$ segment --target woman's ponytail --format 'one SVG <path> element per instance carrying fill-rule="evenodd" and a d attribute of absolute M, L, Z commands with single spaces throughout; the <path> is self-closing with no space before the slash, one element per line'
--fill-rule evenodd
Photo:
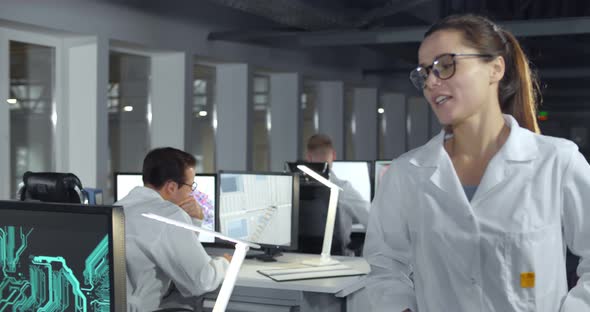
<path fill-rule="evenodd" d="M 503 30 L 498 30 L 507 42 L 507 58 L 511 59 L 510 62 L 506 62 L 506 66 L 512 66 L 512 68 L 507 68 L 505 75 L 500 84 L 499 91 L 500 102 L 504 113 L 511 114 L 519 122 L 520 126 L 528 129 L 536 133 L 541 133 L 537 121 L 537 102 L 540 97 L 540 90 L 536 75 L 531 70 L 528 59 L 524 53 L 517 40 L 510 32 Z"/>

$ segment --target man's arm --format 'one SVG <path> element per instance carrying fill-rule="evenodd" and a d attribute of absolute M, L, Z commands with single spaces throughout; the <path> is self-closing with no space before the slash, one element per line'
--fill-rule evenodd
<path fill-rule="evenodd" d="M 211 258 L 206 252 L 195 233 L 178 227 L 170 226 L 165 229 L 160 237 L 159 242 L 154 245 L 159 247 L 154 251 L 157 256 L 156 263 L 174 283 L 177 288 L 183 296 L 198 296 L 215 289 L 221 284 L 225 275 L 229 262 L 224 257 L 215 258 Z M 189 220 L 180 220 L 184 222 L 189 222 Z"/>
<path fill-rule="evenodd" d="M 338 202 L 339 208 L 345 210 L 347 214 L 351 216 L 354 224 L 362 224 L 366 228 L 368 224 L 369 214 L 370 202 L 364 199 L 360 193 L 355 189 L 354 189 L 349 181 L 340 180 L 338 186 L 343 189 L 339 194 L 339 198 Z"/>

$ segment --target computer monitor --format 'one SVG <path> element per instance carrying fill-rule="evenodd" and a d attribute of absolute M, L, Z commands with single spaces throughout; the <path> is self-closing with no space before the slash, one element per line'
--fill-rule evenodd
<path fill-rule="evenodd" d="M 262 246 L 265 254 L 257 257 L 264 261 L 272 261 L 273 256 L 283 250 L 293 250 L 297 248 L 299 181 L 295 175 L 287 173 L 260 173 L 229 171 L 219 171 L 219 199 L 217 212 L 219 232 L 228 236 L 256 243 Z"/>
<path fill-rule="evenodd" d="M 114 186 L 114 201 L 116 202 L 124 197 L 134 188 L 138 186 L 143 186 L 142 173 L 131 172 L 125 173 L 117 172 L 119 173 L 115 173 Z"/>
<path fill-rule="evenodd" d="M 348 181 L 354 189 L 358 191 L 364 200 L 371 202 L 372 195 L 371 162 L 367 161 L 334 161 L 332 164 L 332 173 L 339 179 Z"/>
<path fill-rule="evenodd" d="M 382 177 L 390 166 L 392 160 L 377 160 L 375 161 L 374 170 L 375 168 L 374 175 L 374 187 L 375 193 L 377 192 L 380 181 Z"/>
<path fill-rule="evenodd" d="M 200 174 L 200 173 L 195 176 L 195 181 L 197 184 L 197 190 L 192 194 L 203 209 L 204 217 L 202 227 L 209 230 L 215 231 L 215 208 L 217 199 L 216 194 L 217 178 L 217 174 Z M 141 173 L 115 173 L 115 202 L 126 196 L 135 186 L 143 186 L 142 175 Z M 199 234 L 199 240 L 203 243 L 214 243 L 215 241 L 214 237 L 206 234 Z"/>
<path fill-rule="evenodd" d="M 328 163 L 324 162 L 315 162 L 299 161 L 294 162 L 285 162 L 285 167 L 286 171 L 294 173 L 300 173 L 303 177 L 307 175 L 296 166 L 300 165 L 304 165 L 316 172 L 327 179 L 329 178 L 329 168 Z M 314 179 L 310 178 L 309 181 L 315 181 Z"/>
<path fill-rule="evenodd" d="M 286 167 L 289 171 L 300 175 L 299 196 L 299 212 L 298 239 L 298 247 L 297 252 L 319 254 L 321 253 L 323 245 L 330 193 L 330 188 L 313 178 L 308 176 L 299 169 L 296 165 L 304 165 L 328 179 L 329 177 L 329 167 L 327 163 L 323 162 L 314 162 L 298 161 L 296 162 L 286 162 Z M 340 225 L 339 218 L 336 218 L 335 225 L 335 229 L 333 234 L 331 250 L 331 255 L 343 255 L 342 242 L 342 234 L 340 230 Z"/>
<path fill-rule="evenodd" d="M 304 165 L 322 176 L 327 179 L 329 179 L 329 167 L 327 162 L 314 162 L 299 161 L 295 162 L 285 162 L 285 167 L 286 171 L 298 174 L 300 179 L 299 178 L 300 187 L 311 186 L 325 186 L 319 182 L 315 179 L 309 176 L 297 167 L 299 165 Z M 300 198 L 302 194 L 300 191 Z"/>
<path fill-rule="evenodd" d="M 75 204 L 6 201 L 0 201 L 0 266 L 4 269 L 0 270 L 0 310 L 13 311 L 126 311 L 126 282 L 124 220 L 122 208 L 114 206 L 90 206 Z"/>

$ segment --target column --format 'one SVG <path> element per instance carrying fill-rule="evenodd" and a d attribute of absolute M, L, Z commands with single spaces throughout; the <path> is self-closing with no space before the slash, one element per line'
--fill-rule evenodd
<path fill-rule="evenodd" d="M 301 81 L 298 73 L 277 73 L 270 75 L 270 105 L 271 113 L 270 152 L 271 162 L 270 167 L 271 171 L 283 171 L 285 161 L 295 161 L 298 157 L 298 145 L 300 141 L 298 135 L 300 105 L 300 85 Z"/>
<path fill-rule="evenodd" d="M 216 89 L 217 113 L 216 117 L 217 123 L 213 122 L 216 129 L 216 161 L 218 170 L 247 170 L 248 168 L 251 144 L 249 144 L 250 136 L 250 118 L 249 114 L 251 99 L 251 93 L 250 86 L 251 75 L 247 64 L 222 64 L 216 66 Z"/>
<path fill-rule="evenodd" d="M 355 132 L 353 135 L 355 150 L 355 160 L 375 160 L 377 157 L 377 140 L 378 142 L 377 131 L 378 126 L 377 119 L 377 106 L 378 90 L 375 88 L 355 88 L 353 92 L 354 118 L 355 122 Z"/>

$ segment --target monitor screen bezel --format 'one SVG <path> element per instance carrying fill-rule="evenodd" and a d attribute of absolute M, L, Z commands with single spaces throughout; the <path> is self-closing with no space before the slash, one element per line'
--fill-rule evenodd
<path fill-rule="evenodd" d="M 194 175 L 196 176 L 194 177 L 213 177 L 214 179 L 214 187 L 215 191 L 214 198 L 215 201 L 213 209 L 214 211 L 214 219 L 213 223 L 214 227 L 213 231 L 217 231 L 218 228 L 217 223 L 217 218 L 218 208 L 217 208 L 219 201 L 219 195 L 218 178 L 218 174 L 214 173 L 198 173 Z M 217 245 L 217 239 L 213 239 L 215 240 L 212 242 L 203 242 L 199 240 L 200 243 L 204 246 L 213 246 Z"/>
<path fill-rule="evenodd" d="M 375 193 L 374 176 L 374 161 L 368 160 L 334 160 L 333 163 L 340 163 L 344 162 L 351 163 L 364 163 L 368 165 L 367 167 L 369 171 L 368 174 L 369 174 L 370 192 L 369 200 L 371 201 L 373 198 Z M 332 172 L 332 167 L 330 169 Z"/>
<path fill-rule="evenodd" d="M 222 170 L 218 171 L 217 186 L 218 206 L 217 204 L 215 216 L 216 224 L 216 228 L 221 234 L 220 218 L 220 214 L 219 212 L 221 204 L 220 200 L 221 192 L 221 188 L 220 183 L 222 174 L 253 175 L 282 176 L 290 176 L 292 180 L 292 196 L 291 227 L 291 244 L 287 246 L 285 245 L 263 244 L 257 242 L 253 242 L 264 248 L 271 249 L 278 249 L 288 251 L 297 250 L 298 246 L 299 206 L 299 179 L 297 174 L 286 172 L 273 172 L 251 171 L 229 170 Z M 217 240 L 217 245 L 227 246 L 231 246 L 225 241 Z"/>
<path fill-rule="evenodd" d="M 110 218 L 108 233 L 109 231 L 109 259 L 113 267 L 109 274 L 111 286 L 110 294 L 114 301 L 110 307 L 110 311 L 124 311 L 127 309 L 126 300 L 126 266 L 124 218 L 123 207 L 111 205 L 90 205 L 63 203 L 57 203 L 26 201 L 12 201 L 0 200 L 0 210 L 26 210 L 39 212 L 58 213 L 63 212 L 77 214 L 104 215 Z"/>

